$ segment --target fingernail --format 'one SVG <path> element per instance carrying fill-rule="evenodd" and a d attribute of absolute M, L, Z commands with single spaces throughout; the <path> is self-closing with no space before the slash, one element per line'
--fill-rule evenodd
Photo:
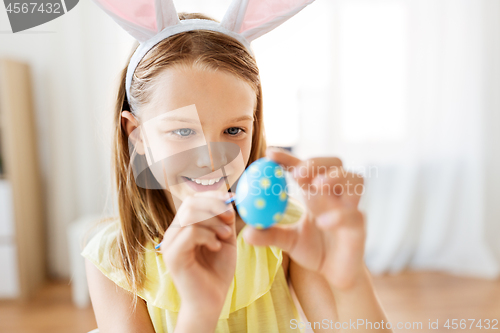
<path fill-rule="evenodd" d="M 227 234 L 232 233 L 232 228 L 228 226 L 224 226 L 225 233 Z"/>

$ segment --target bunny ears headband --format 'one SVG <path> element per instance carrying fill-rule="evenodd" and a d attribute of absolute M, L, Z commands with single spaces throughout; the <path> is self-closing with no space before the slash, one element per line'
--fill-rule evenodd
<path fill-rule="evenodd" d="M 127 98 L 130 105 L 130 89 L 133 76 L 136 68 L 145 55 L 157 44 L 168 37 L 182 32 L 194 30 L 207 30 L 220 32 L 229 35 L 243 44 L 251 54 L 250 42 L 277 27 L 300 11 L 315 0 L 233 0 L 222 20 L 221 23 L 209 20 L 196 19 L 180 20 L 172 0 L 94 0 L 103 10 L 140 43 L 132 57 L 128 66 L 126 78 L 126 88 Z"/>

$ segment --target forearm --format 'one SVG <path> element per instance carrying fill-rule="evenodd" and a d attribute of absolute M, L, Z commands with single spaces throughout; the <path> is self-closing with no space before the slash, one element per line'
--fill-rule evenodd
<path fill-rule="evenodd" d="M 364 263 L 362 272 L 353 286 L 344 290 L 340 290 L 330 285 L 330 288 L 334 296 L 336 304 L 338 318 L 337 319 L 339 327 L 343 324 L 341 332 L 358 332 L 361 330 L 364 332 L 392 332 L 392 329 L 387 328 L 387 319 L 380 303 L 375 293 L 370 274 Z"/>
<path fill-rule="evenodd" d="M 178 315 L 175 329 L 174 333 L 212 333 L 215 331 L 221 311 L 214 311 L 214 308 L 220 308 L 211 306 L 205 308 L 199 309 L 194 308 L 185 306 L 183 308 L 182 305 Z"/>

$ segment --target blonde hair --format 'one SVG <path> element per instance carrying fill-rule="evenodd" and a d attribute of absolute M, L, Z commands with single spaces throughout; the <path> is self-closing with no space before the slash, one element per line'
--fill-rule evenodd
<path fill-rule="evenodd" d="M 118 209 L 120 224 L 120 232 L 114 245 L 115 265 L 124 272 L 131 290 L 136 293 L 145 283 L 144 257 L 144 247 L 149 242 L 154 242 L 156 237 L 161 238 L 174 218 L 174 209 L 170 205 L 163 190 L 145 189 L 137 186 L 130 164 L 130 158 L 127 134 L 121 125 L 121 112 L 127 109 L 136 114 L 140 107 L 148 102 L 155 78 L 165 69 L 178 64 L 196 65 L 209 70 L 222 70 L 232 74 L 250 84 L 256 92 L 256 106 L 254 112 L 252 146 L 248 164 L 263 156 L 266 147 L 264 135 L 262 107 L 262 91 L 258 68 L 255 59 L 240 42 L 222 33 L 202 30 L 184 32 L 167 38 L 154 47 L 139 64 L 135 72 L 130 91 L 131 108 L 127 101 L 125 87 L 126 68 L 122 70 L 114 115 L 113 164 L 118 203 Z M 198 13 L 179 13 L 179 19 L 213 19 Z"/>

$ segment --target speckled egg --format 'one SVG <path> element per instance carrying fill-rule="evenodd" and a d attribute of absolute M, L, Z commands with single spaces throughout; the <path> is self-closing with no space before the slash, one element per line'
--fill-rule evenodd
<path fill-rule="evenodd" d="M 277 223 L 282 219 L 287 206 L 288 200 L 285 175 L 282 167 L 273 161 L 267 158 L 261 158 L 250 165 L 243 173 L 238 182 L 236 190 L 236 198 L 235 202 L 237 210 L 244 222 L 256 228 L 263 229 L 267 228 Z"/>

